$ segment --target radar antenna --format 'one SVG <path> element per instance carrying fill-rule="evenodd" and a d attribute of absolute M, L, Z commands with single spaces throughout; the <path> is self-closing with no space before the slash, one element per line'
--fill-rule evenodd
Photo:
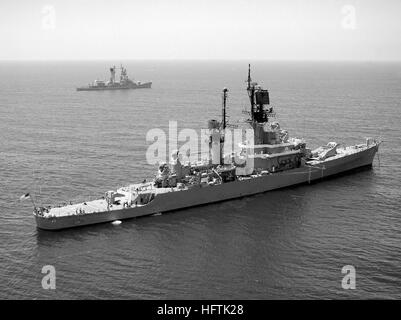
<path fill-rule="evenodd" d="M 247 87 L 248 95 L 250 100 L 251 108 L 251 121 L 258 123 L 264 123 L 268 121 L 268 117 L 274 116 L 273 109 L 272 107 L 264 107 L 270 104 L 269 96 L 269 92 L 259 87 L 256 82 L 252 82 L 250 72 L 250 63 L 248 66 L 248 72 Z"/>

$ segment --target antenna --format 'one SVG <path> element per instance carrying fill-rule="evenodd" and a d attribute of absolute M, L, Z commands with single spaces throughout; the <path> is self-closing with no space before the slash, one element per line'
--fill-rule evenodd
<path fill-rule="evenodd" d="M 226 127 L 226 106 L 227 94 L 228 90 L 229 89 L 225 88 L 223 90 L 223 97 L 222 114 L 222 125 L 223 131 Z"/>
<path fill-rule="evenodd" d="M 251 72 L 250 67 L 250 63 L 248 66 L 248 77 L 247 81 L 248 85 L 247 89 L 250 90 L 251 79 L 250 72 Z"/>
<path fill-rule="evenodd" d="M 250 100 L 251 106 L 251 111 L 252 121 L 254 118 L 254 108 L 255 102 L 254 104 L 255 87 L 253 84 L 251 87 L 251 68 L 249 63 L 248 68 L 248 77 L 247 82 L 248 86 L 247 87 L 248 95 Z"/>

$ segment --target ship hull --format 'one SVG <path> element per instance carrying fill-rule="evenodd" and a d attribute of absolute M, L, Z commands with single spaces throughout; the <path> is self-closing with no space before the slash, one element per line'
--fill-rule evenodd
<path fill-rule="evenodd" d="M 53 218 L 47 218 L 39 216 L 35 216 L 38 229 L 56 230 L 87 225 L 114 221 L 172 211 L 190 207 L 202 205 L 248 196 L 273 190 L 306 183 L 314 182 L 359 168 L 364 167 L 371 166 L 379 145 L 377 144 L 356 153 L 330 160 L 330 158 L 317 166 L 304 166 L 294 169 L 262 176 L 246 180 L 230 182 L 217 185 L 204 187 L 200 186 L 185 190 L 160 194 L 152 201 L 148 204 L 143 206 L 111 211 L 82 215 L 76 215 Z"/>
<path fill-rule="evenodd" d="M 140 89 L 151 88 L 152 84 L 152 82 L 144 82 L 146 83 L 127 85 L 111 86 L 97 87 L 93 86 L 89 87 L 79 87 L 75 90 L 80 91 L 98 91 L 117 90 L 121 90 Z"/>

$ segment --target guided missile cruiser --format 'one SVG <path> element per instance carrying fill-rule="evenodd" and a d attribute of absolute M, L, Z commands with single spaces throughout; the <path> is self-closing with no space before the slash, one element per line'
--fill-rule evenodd
<path fill-rule="evenodd" d="M 268 196 L 268 191 L 300 184 L 315 182 L 346 172 L 351 172 L 358 168 L 372 166 L 373 160 L 381 142 L 369 137 L 363 143 L 347 146 L 332 142 L 313 150 L 309 148 L 304 140 L 290 137 L 288 131 L 283 129 L 275 119 L 275 111 L 270 102 L 269 90 L 264 89 L 251 79 L 251 73 L 249 65 L 246 91 L 249 97 L 249 108 L 246 112 L 249 117 L 245 123 L 251 128 L 252 138 L 241 142 L 238 151 L 226 154 L 222 152 L 229 128 L 226 119 L 226 105 L 228 90 L 223 90 L 222 112 L 221 120 L 208 120 L 208 135 L 209 157 L 201 161 L 183 161 L 181 155 L 177 152 L 168 163 L 160 163 L 155 177 L 150 180 L 131 184 L 106 192 L 97 199 L 80 203 L 73 203 L 55 206 L 37 206 L 33 200 L 34 208 L 33 213 L 38 229 L 57 230 L 108 222 L 119 223 L 125 219 L 157 214 L 200 205 L 210 205 L 217 202 L 264 193 Z"/>
<path fill-rule="evenodd" d="M 95 80 L 87 86 L 79 87 L 78 86 L 77 91 L 91 91 L 114 90 L 138 89 L 145 88 L 151 88 L 152 83 L 151 81 L 147 82 L 133 81 L 128 77 L 126 68 L 121 65 L 119 69 L 120 69 L 120 80 L 116 82 L 116 71 L 117 67 L 113 65 L 110 69 L 110 78 L 108 81 L 100 80 Z"/>

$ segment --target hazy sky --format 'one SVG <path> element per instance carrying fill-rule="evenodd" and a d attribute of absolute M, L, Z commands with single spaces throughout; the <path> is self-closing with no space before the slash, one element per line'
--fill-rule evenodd
<path fill-rule="evenodd" d="M 196 59 L 283 59 L 316 60 L 401 60 L 401 0 L 395 0 L 231 0 L 106 0 L 73 0 L 0 0 L 0 38 L 1 42 L 0 59 Z"/>

